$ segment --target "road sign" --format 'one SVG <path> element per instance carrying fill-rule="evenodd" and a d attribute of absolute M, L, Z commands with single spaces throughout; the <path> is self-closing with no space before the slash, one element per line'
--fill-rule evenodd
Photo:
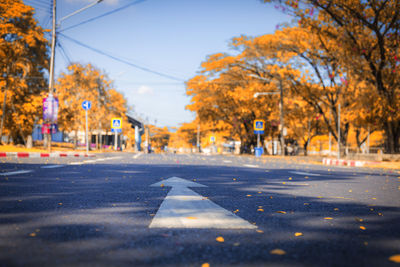
<path fill-rule="evenodd" d="M 58 114 L 59 103 L 58 99 L 51 94 L 49 94 L 49 96 L 43 99 L 43 119 L 44 121 L 53 123 L 57 122 L 57 118 Z"/>
<path fill-rule="evenodd" d="M 210 136 L 210 142 L 214 143 L 216 141 L 216 137 L 214 136 Z"/>
<path fill-rule="evenodd" d="M 112 128 L 111 131 L 113 133 L 121 133 L 122 131 L 122 129 L 121 128 L 117 129 L 119 128 Z"/>
<path fill-rule="evenodd" d="M 254 123 L 254 130 L 261 131 L 265 130 L 265 124 L 264 120 L 255 120 Z"/>
<path fill-rule="evenodd" d="M 189 187 L 207 187 L 207 186 L 177 177 L 173 177 L 151 185 L 153 187 L 172 187 L 168 194 L 161 204 L 149 227 L 150 228 L 176 228 L 229 229 L 257 229 L 258 227 L 239 217 L 230 211 L 225 209 L 206 198 L 189 189 Z"/>
<path fill-rule="evenodd" d="M 91 101 L 86 100 L 82 102 L 82 108 L 85 110 L 89 110 L 91 107 Z"/>
<path fill-rule="evenodd" d="M 265 127 L 265 123 L 264 120 L 255 120 L 254 123 L 254 133 L 257 134 L 264 134 Z"/>
<path fill-rule="evenodd" d="M 111 121 L 111 128 L 114 129 L 121 129 L 122 127 L 122 118 L 112 118 Z"/>

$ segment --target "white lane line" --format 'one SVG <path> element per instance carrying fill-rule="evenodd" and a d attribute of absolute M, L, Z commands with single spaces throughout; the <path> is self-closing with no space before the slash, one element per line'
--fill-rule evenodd
<path fill-rule="evenodd" d="M 309 173 L 305 172 L 291 171 L 289 172 L 291 173 L 300 175 L 315 176 L 321 176 L 321 174 Z"/>
<path fill-rule="evenodd" d="M 150 186 L 159 187 L 168 186 L 172 187 L 168 194 L 160 206 L 160 207 L 148 228 L 190 228 L 213 229 L 256 229 L 256 226 L 241 218 L 216 204 L 207 198 L 200 195 L 188 188 L 189 187 L 206 187 L 206 186 L 190 181 L 182 179 L 178 177 L 173 177 L 166 180 L 156 183 Z"/>
<path fill-rule="evenodd" d="M 222 162 L 227 163 L 231 163 L 233 162 L 229 160 L 225 160 Z"/>
<path fill-rule="evenodd" d="M 247 164 L 242 165 L 245 167 L 254 168 L 259 168 L 259 166 L 257 165 Z"/>
<path fill-rule="evenodd" d="M 97 161 L 95 160 L 87 160 L 83 161 L 83 163 L 94 163 Z"/>
<path fill-rule="evenodd" d="M 14 171 L 10 172 L 0 173 L 0 176 L 6 176 L 13 175 L 22 174 L 34 172 L 31 170 L 21 170 L 19 171 Z"/>
<path fill-rule="evenodd" d="M 66 166 L 64 165 L 46 165 L 44 166 L 39 167 L 45 169 L 58 168 Z"/>
<path fill-rule="evenodd" d="M 84 163 L 82 162 L 73 162 L 69 163 L 69 165 L 81 165 Z"/>
<path fill-rule="evenodd" d="M 139 158 L 142 154 L 137 154 L 132 157 L 134 159 L 135 159 Z"/>

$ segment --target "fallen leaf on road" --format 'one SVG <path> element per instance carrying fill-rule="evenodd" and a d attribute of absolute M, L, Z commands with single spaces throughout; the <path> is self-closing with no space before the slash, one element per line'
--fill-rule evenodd
<path fill-rule="evenodd" d="M 36 236 L 36 233 L 30 233 L 29 236 L 34 237 Z"/>
<path fill-rule="evenodd" d="M 355 220 L 358 222 L 363 222 L 364 220 L 360 218 L 356 217 Z"/>
<path fill-rule="evenodd" d="M 362 230 L 366 230 L 367 229 L 363 226 L 358 227 Z"/>
<path fill-rule="evenodd" d="M 216 241 L 219 242 L 224 242 L 224 238 L 220 236 L 216 238 Z"/>
<path fill-rule="evenodd" d="M 239 209 L 234 210 L 236 211 L 232 211 L 235 213 L 239 212 Z"/>
<path fill-rule="evenodd" d="M 297 238 L 299 236 L 303 236 L 303 233 L 299 232 L 297 232 L 294 234 Z"/>
<path fill-rule="evenodd" d="M 210 267 L 210 264 L 208 263 L 204 263 L 200 266 L 203 267 Z"/>
<path fill-rule="evenodd" d="M 287 178 L 290 180 L 292 180 L 292 177 Z"/>
<path fill-rule="evenodd" d="M 323 219 L 328 220 L 332 220 L 334 218 L 330 217 L 326 217 Z"/>
<path fill-rule="evenodd" d="M 164 187 L 164 184 L 161 184 L 160 187 Z"/>
<path fill-rule="evenodd" d="M 310 203 L 304 203 L 305 206 L 310 205 Z"/>
<path fill-rule="evenodd" d="M 256 211 L 263 212 L 264 212 L 264 209 L 260 208 Z"/>
<path fill-rule="evenodd" d="M 270 253 L 270 254 L 275 255 L 285 255 L 286 253 L 284 250 L 280 249 L 273 249 L 275 250 L 271 250 Z"/>
<path fill-rule="evenodd" d="M 339 208 L 334 208 L 334 211 L 339 211 Z"/>
<path fill-rule="evenodd" d="M 282 182 L 282 184 L 286 184 L 286 182 Z"/>
<path fill-rule="evenodd" d="M 247 195 L 246 196 L 246 197 L 250 197 L 253 196 L 249 194 Z"/>
<path fill-rule="evenodd" d="M 400 263 L 400 254 L 395 254 L 397 255 L 394 255 L 390 257 L 389 256 L 389 260 L 395 262 L 396 263 Z"/>
<path fill-rule="evenodd" d="M 286 214 L 286 212 L 284 211 L 276 211 L 276 213 Z"/>
<path fill-rule="evenodd" d="M 258 229 L 258 230 L 255 231 L 259 233 L 264 233 L 264 231 Z"/>

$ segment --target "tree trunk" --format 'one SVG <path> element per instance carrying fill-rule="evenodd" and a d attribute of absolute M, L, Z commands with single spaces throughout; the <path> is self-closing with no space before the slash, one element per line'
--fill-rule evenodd
<path fill-rule="evenodd" d="M 309 138 L 304 142 L 303 147 L 304 152 L 303 150 L 304 156 L 306 156 L 308 155 L 308 150 L 307 152 L 308 145 L 310 141 L 310 138 Z"/>

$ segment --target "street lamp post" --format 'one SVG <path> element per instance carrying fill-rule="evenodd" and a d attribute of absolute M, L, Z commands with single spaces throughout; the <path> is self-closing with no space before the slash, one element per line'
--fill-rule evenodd
<path fill-rule="evenodd" d="M 281 124 L 280 134 L 281 152 L 282 156 L 285 156 L 285 150 L 284 131 L 284 117 L 283 98 L 283 87 L 282 82 L 283 81 L 279 80 L 279 91 L 265 92 L 261 92 L 255 93 L 253 97 L 256 98 L 261 95 L 267 95 L 280 94 L 280 106 L 279 104 L 280 112 L 280 126 Z M 268 81 L 269 82 L 270 80 L 263 77 L 261 77 L 254 75 L 250 75 L 251 77 L 259 79 L 264 81 Z"/>

